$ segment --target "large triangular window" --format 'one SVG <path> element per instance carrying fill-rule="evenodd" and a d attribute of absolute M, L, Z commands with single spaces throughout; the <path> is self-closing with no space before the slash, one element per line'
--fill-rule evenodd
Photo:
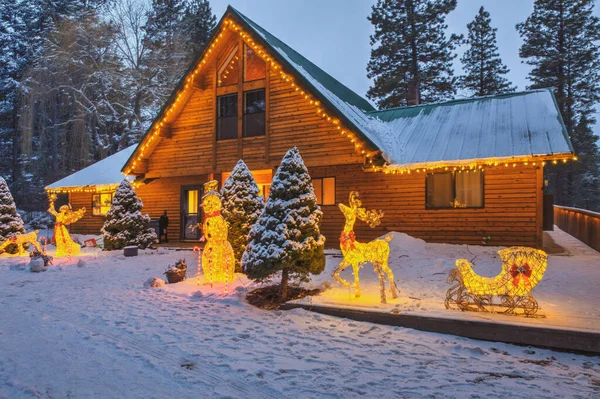
<path fill-rule="evenodd" d="M 254 51 L 251 47 L 244 43 L 244 80 L 245 82 L 263 79 L 267 78 L 266 77 L 266 64 L 264 60 L 257 54 Z"/>
<path fill-rule="evenodd" d="M 236 45 L 229 53 L 219 67 L 218 72 L 218 87 L 233 85 L 238 83 L 239 79 L 239 74 L 240 62 L 238 54 L 238 46 Z"/>

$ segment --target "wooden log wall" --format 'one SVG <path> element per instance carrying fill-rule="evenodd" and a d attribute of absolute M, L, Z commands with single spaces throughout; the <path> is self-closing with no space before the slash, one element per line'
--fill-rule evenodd
<path fill-rule="evenodd" d="M 69 193 L 69 202 L 74 210 L 77 210 L 84 207 L 86 208 L 86 212 L 82 218 L 69 227 L 69 231 L 74 234 L 90 234 L 99 235 L 105 220 L 105 216 L 92 216 L 92 193 L 78 192 Z"/>
<path fill-rule="evenodd" d="M 399 231 L 430 242 L 483 245 L 522 245 L 541 248 L 542 232 L 542 211 L 541 207 L 542 183 L 542 170 L 531 166 L 508 168 L 489 168 L 484 171 L 484 209 L 458 209 L 426 210 L 425 205 L 425 174 L 395 175 L 362 171 L 358 164 L 332 167 L 309 167 L 312 178 L 327 177 L 336 177 L 336 203 L 348 204 L 349 191 L 358 191 L 366 209 L 381 209 L 385 213 L 381 225 L 372 229 L 358 219 L 354 227 L 358 241 L 369 241 L 391 231 Z M 337 205 L 322 206 L 324 217 L 321 229 L 327 240 L 327 247 L 336 247 L 345 220 Z M 489 240 L 482 239 L 491 236 Z"/>
<path fill-rule="evenodd" d="M 565 207 L 554 205 L 554 222 L 559 228 L 583 242 L 589 246 L 600 252 L 600 213 L 593 212 L 576 208 Z"/>

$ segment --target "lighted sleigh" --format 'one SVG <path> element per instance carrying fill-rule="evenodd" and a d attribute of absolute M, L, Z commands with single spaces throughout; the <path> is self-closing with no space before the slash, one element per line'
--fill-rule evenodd
<path fill-rule="evenodd" d="M 537 316 L 538 304 L 531 291 L 542 279 L 547 266 L 547 255 L 544 251 L 525 247 L 509 247 L 498 252 L 502 261 L 502 270 L 496 277 L 483 277 L 476 274 L 473 270 L 471 263 L 465 259 L 456 260 L 456 267 L 450 272 L 447 280 L 450 284 L 455 283 L 447 292 L 445 303 L 446 309 L 458 309 L 464 311 L 479 311 L 508 314 L 520 314 L 530 317 Z"/>

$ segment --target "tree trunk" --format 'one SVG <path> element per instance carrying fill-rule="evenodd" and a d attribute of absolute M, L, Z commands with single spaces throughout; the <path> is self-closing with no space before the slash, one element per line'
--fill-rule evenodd
<path fill-rule="evenodd" d="M 282 277 L 280 287 L 280 298 L 282 302 L 286 301 L 288 288 L 289 273 L 287 269 L 283 269 L 282 273 Z"/>

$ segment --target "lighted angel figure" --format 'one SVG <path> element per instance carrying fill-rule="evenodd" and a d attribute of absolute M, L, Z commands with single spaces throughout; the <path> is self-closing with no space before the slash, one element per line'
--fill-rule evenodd
<path fill-rule="evenodd" d="M 457 308 L 464 311 L 480 311 L 513 314 L 521 313 L 518 309 L 522 309 L 522 313 L 527 316 L 534 316 L 538 310 L 538 303 L 530 292 L 542 279 L 547 267 L 547 255 L 544 251 L 525 247 L 509 247 L 498 252 L 502 261 L 502 271 L 494 277 L 483 277 L 475 273 L 470 262 L 465 259 L 456 260 L 456 268 L 451 271 L 448 277 L 448 283 L 457 282 L 447 292 L 445 304 L 446 308 Z M 498 306 L 500 310 L 496 310 L 493 306 Z M 499 301 L 493 302 L 496 297 Z"/>
<path fill-rule="evenodd" d="M 78 254 L 80 250 L 80 246 L 74 242 L 70 236 L 66 226 L 67 226 L 81 219 L 86 211 L 85 207 L 75 211 L 73 211 L 70 205 L 62 205 L 57 213 L 54 204 L 57 197 L 53 194 L 50 198 L 50 205 L 48 210 L 56 219 L 53 238 L 56 244 L 56 257 L 65 256 L 73 256 Z"/>
<path fill-rule="evenodd" d="M 227 283 L 233 280 L 234 275 L 235 261 L 232 247 L 228 240 L 228 226 L 226 221 L 221 215 L 222 204 L 220 195 L 217 190 L 218 185 L 218 181 L 211 181 L 205 184 L 202 206 L 204 213 L 203 232 L 206 243 L 203 250 L 202 257 L 202 268 L 206 278 L 211 282 L 218 281 Z"/>
<path fill-rule="evenodd" d="M 367 263 L 372 263 L 375 270 L 379 277 L 380 285 L 381 303 L 386 303 L 385 282 L 385 275 L 387 275 L 390 292 L 393 299 L 397 297 L 393 273 L 388 264 L 390 250 L 388 242 L 393 238 L 389 235 L 382 239 L 377 239 L 367 243 L 361 243 L 357 241 L 353 229 L 355 222 L 357 218 L 368 224 L 372 229 L 380 224 L 383 213 L 382 211 L 368 211 L 362 206 L 362 202 L 358 199 L 359 193 L 354 191 L 349 194 L 349 206 L 340 203 L 339 207 L 345 218 L 345 225 L 340 237 L 340 247 L 343 255 L 343 259 L 338 268 L 334 271 L 332 276 L 341 284 L 347 287 L 352 285 L 348 282 L 340 277 L 340 272 L 352 265 L 354 278 L 355 297 L 360 297 L 359 271 L 361 266 Z"/>

